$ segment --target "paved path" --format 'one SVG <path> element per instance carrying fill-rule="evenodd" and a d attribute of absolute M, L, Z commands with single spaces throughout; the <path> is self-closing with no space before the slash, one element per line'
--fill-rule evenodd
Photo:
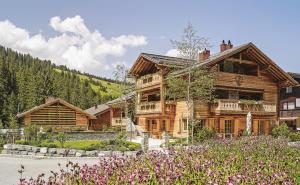
<path fill-rule="evenodd" d="M 0 156 L 0 185 L 14 185 L 18 184 L 18 180 L 20 176 L 18 172 L 19 169 L 21 164 L 25 166 L 25 171 L 23 175 L 27 178 L 34 177 L 34 179 L 38 175 L 42 173 L 49 174 L 51 170 L 56 171 L 60 169 L 58 165 L 59 162 L 64 167 L 68 160 L 70 160 L 73 162 L 77 162 L 81 165 L 85 164 L 85 163 L 90 165 L 96 163 L 100 160 L 97 158 L 81 158 L 61 159 L 63 158 L 39 159 L 24 158 L 16 157 L 8 157 Z"/>
<path fill-rule="evenodd" d="M 160 146 L 163 142 L 163 140 L 161 139 L 157 139 L 149 138 L 149 150 L 161 150 Z M 136 137 L 135 137 L 131 140 L 134 142 L 140 143 L 141 145 L 142 141 L 142 137 L 138 136 Z"/>

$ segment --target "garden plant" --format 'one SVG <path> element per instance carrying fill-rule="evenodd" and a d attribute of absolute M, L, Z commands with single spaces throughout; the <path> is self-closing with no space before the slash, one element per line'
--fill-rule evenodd
<path fill-rule="evenodd" d="M 80 166 L 71 162 L 67 163 L 59 172 L 53 172 L 46 180 L 43 174 L 34 179 L 27 180 L 20 177 L 19 185 L 36 184 L 232 184 L 300 184 L 300 149 L 288 145 L 286 139 L 275 139 L 271 137 L 243 137 L 236 140 L 222 140 L 206 141 L 202 145 L 196 146 L 185 147 L 178 149 L 170 149 L 164 152 L 153 151 L 143 155 L 129 156 L 112 156 L 100 159 L 99 163 L 91 166 L 87 165 Z M 20 170 L 21 176 L 26 168 Z"/>

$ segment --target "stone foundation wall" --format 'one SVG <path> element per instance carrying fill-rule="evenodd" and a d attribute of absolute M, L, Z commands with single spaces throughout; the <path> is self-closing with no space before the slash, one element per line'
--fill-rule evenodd
<path fill-rule="evenodd" d="M 11 144 L 7 144 L 3 146 L 2 154 L 18 155 L 22 155 L 35 157 L 46 157 L 44 156 L 53 157 L 99 157 L 113 155 L 136 155 L 137 152 L 135 151 L 119 152 L 121 151 L 101 151 L 97 150 L 89 151 L 73 149 L 57 148 L 38 147 L 34 146 L 27 145 Z"/>

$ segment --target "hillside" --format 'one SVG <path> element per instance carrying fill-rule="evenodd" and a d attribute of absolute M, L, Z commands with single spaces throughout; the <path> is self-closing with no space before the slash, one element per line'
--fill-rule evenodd
<path fill-rule="evenodd" d="M 102 103 L 115 98 L 119 96 L 119 89 L 120 85 L 116 81 L 96 76 L 70 69 L 65 66 L 57 66 L 46 60 L 41 60 L 28 55 L 21 54 L 10 49 L 0 46 L 0 125 L 8 126 L 10 121 L 17 112 L 22 112 L 42 103 L 44 103 L 45 98 L 51 96 L 61 98 L 83 109 Z"/>

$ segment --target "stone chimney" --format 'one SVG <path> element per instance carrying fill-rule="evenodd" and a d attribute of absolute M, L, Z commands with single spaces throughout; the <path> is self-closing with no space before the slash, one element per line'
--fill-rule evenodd
<path fill-rule="evenodd" d="M 230 40 L 228 40 L 227 49 L 229 49 L 233 48 L 233 46 Z"/>
<path fill-rule="evenodd" d="M 223 40 L 221 44 L 220 45 L 220 52 L 226 51 L 227 50 L 233 48 L 233 46 L 230 40 L 229 39 L 227 45 L 224 40 Z"/>
<path fill-rule="evenodd" d="M 210 50 L 207 50 L 206 48 L 201 52 L 199 54 L 199 61 L 203 61 L 209 58 L 210 54 Z"/>

